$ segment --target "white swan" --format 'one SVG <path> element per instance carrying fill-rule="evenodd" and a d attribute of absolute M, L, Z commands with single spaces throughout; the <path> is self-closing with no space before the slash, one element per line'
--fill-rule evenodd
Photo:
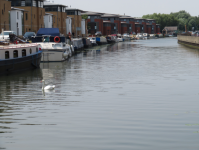
<path fill-rule="evenodd" d="M 45 86 L 45 80 L 40 81 L 43 82 L 42 86 L 42 90 L 53 90 L 55 87 L 55 85 L 49 85 Z"/>

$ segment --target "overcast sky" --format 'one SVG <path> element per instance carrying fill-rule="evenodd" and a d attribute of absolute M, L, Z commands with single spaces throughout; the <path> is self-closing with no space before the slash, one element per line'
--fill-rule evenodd
<path fill-rule="evenodd" d="M 124 14 L 129 15 L 133 17 L 141 17 L 146 14 L 159 13 L 163 13 L 168 14 L 171 12 L 176 12 L 181 10 L 185 10 L 191 14 L 193 16 L 198 16 L 199 14 L 199 0 L 54 0 L 54 3 L 64 4 L 70 7 L 85 10 L 91 11 L 108 13 L 119 14 Z M 49 1 L 52 2 L 52 0 Z"/>

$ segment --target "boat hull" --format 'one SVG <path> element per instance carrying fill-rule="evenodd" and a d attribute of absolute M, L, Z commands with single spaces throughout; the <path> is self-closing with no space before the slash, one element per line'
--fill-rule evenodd
<path fill-rule="evenodd" d="M 54 50 L 52 49 L 47 50 L 49 49 L 41 49 L 43 50 L 42 59 L 41 57 L 41 62 L 59 62 L 67 60 L 69 56 L 69 53 L 65 50 L 59 49 L 61 50 L 55 49 Z"/>
<path fill-rule="evenodd" d="M 5 60 L 1 60 L 0 63 L 0 75 L 8 75 L 14 73 L 15 73 L 27 70 L 38 68 L 40 67 L 41 58 L 42 54 L 41 50 L 40 52 L 39 52 L 35 54 L 24 57 L 17 58 Z"/>

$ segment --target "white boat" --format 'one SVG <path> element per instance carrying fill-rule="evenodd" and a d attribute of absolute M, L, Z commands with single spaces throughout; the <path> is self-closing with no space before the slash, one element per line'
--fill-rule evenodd
<path fill-rule="evenodd" d="M 90 41 L 92 45 L 93 46 L 97 46 L 98 44 L 96 42 L 96 37 L 88 37 L 88 38 Z"/>
<path fill-rule="evenodd" d="M 123 36 L 123 38 L 126 42 L 126 40 L 130 40 L 130 35 L 128 33 L 124 33 Z"/>
<path fill-rule="evenodd" d="M 147 40 L 149 38 L 148 35 L 149 37 L 148 33 L 143 33 L 143 39 Z"/>
<path fill-rule="evenodd" d="M 32 37 L 32 42 L 37 43 L 39 47 L 43 52 L 41 61 L 44 62 L 58 62 L 67 60 L 71 55 L 72 57 L 72 50 L 70 45 L 66 44 L 64 36 L 60 36 L 59 29 L 55 28 L 42 28 L 37 32 L 37 36 L 36 37 Z"/>
<path fill-rule="evenodd" d="M 117 34 L 118 43 L 119 42 L 123 42 L 124 41 L 121 35 L 122 34 Z"/>
<path fill-rule="evenodd" d="M 144 37 L 143 38 L 143 33 L 137 33 L 136 38 L 139 39 L 143 39 Z"/>
<path fill-rule="evenodd" d="M 68 59 L 68 58 L 72 56 L 72 53 L 71 46 L 65 43 L 46 42 L 39 42 L 37 43 L 39 48 L 39 50 L 40 48 L 43 52 L 41 61 L 44 62 L 53 62 L 64 61 Z"/>

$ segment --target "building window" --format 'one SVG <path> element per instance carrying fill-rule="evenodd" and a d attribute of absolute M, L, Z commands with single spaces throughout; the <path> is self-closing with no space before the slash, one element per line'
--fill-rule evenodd
<path fill-rule="evenodd" d="M 41 6 L 39 7 L 43 8 L 43 2 L 41 2 Z"/>
<path fill-rule="evenodd" d="M 30 54 L 32 54 L 32 49 L 30 49 Z"/>
<path fill-rule="evenodd" d="M 75 15 L 75 11 L 67 11 L 67 15 Z"/>
<path fill-rule="evenodd" d="M 31 0 L 25 0 L 25 6 L 31 6 Z"/>
<path fill-rule="evenodd" d="M 9 59 L 9 51 L 6 51 L 5 54 L 5 59 Z"/>
<path fill-rule="evenodd" d="M 25 57 L 26 55 L 26 50 L 24 48 L 22 51 L 22 57 Z"/>
<path fill-rule="evenodd" d="M 110 18 L 107 19 L 110 20 Z"/>
<path fill-rule="evenodd" d="M 17 19 L 19 19 L 19 12 L 17 12 Z"/>
<path fill-rule="evenodd" d="M 50 15 L 49 17 L 49 23 L 50 21 Z"/>
<path fill-rule="evenodd" d="M 4 5 L 4 13 L 5 11 L 5 3 Z"/>
<path fill-rule="evenodd" d="M 18 56 L 18 50 L 14 50 L 13 53 L 14 58 L 17 58 Z"/>
<path fill-rule="evenodd" d="M 38 7 L 41 7 L 41 3 L 42 2 L 38 1 Z"/>
<path fill-rule="evenodd" d="M 36 7 L 36 1 L 34 0 L 32 2 L 32 6 Z"/>
<path fill-rule="evenodd" d="M 4 12 L 2 8 L 2 14 L 3 16 L 3 12 Z"/>
<path fill-rule="evenodd" d="M 58 7 L 58 11 L 60 12 L 60 7 Z"/>
<path fill-rule="evenodd" d="M 21 6 L 25 6 L 25 1 L 21 1 Z"/>
<path fill-rule="evenodd" d="M 90 16 L 88 16 L 88 19 L 90 19 Z"/>
<path fill-rule="evenodd" d="M 26 12 L 26 20 L 28 20 L 28 14 Z"/>

